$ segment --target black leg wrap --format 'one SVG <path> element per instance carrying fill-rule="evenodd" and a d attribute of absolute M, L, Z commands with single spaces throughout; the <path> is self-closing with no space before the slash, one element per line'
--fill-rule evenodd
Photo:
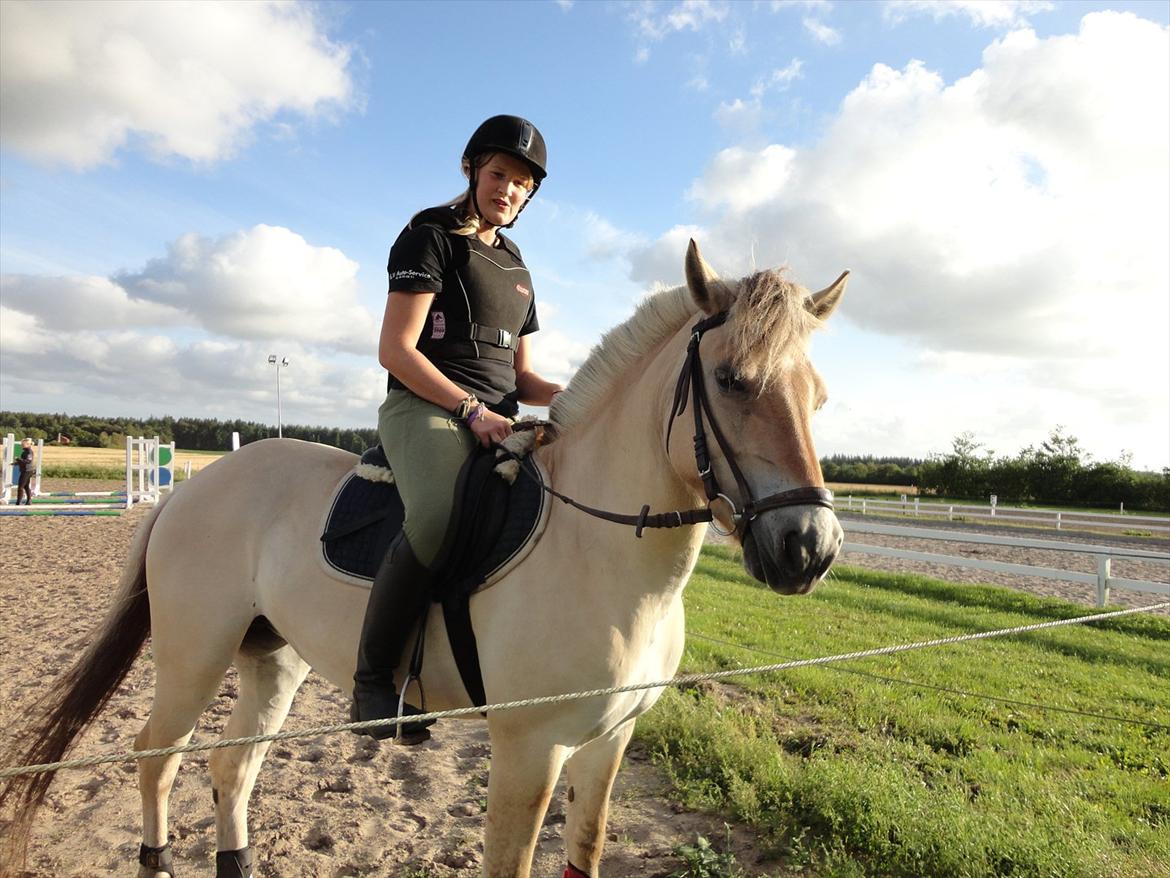
<path fill-rule="evenodd" d="M 249 846 L 235 851 L 219 851 L 216 855 L 216 869 L 215 878 L 252 878 L 252 856 Z"/>
<path fill-rule="evenodd" d="M 174 876 L 175 872 L 169 842 L 161 847 L 152 847 L 141 843 L 138 859 L 140 865 L 160 871 L 164 871 Z"/>
<path fill-rule="evenodd" d="M 391 545 L 373 582 L 364 620 L 354 677 L 353 703 L 349 719 L 355 722 L 397 717 L 399 696 L 394 683 L 394 671 L 400 662 L 410 633 L 429 608 L 431 573 L 415 556 L 404 534 L 400 533 Z M 403 723 L 403 738 L 417 744 L 428 738 L 427 723 Z M 396 727 L 389 725 L 357 732 L 379 739 L 391 738 L 397 734 Z M 413 706 L 405 705 L 404 715 L 422 712 Z"/>

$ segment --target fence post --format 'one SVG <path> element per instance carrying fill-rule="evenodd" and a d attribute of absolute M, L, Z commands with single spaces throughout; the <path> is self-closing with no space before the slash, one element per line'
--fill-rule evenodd
<path fill-rule="evenodd" d="M 990 513 L 991 517 L 995 516 L 996 507 L 997 503 L 997 495 L 993 493 L 990 497 Z"/>
<path fill-rule="evenodd" d="M 916 496 L 914 499 L 914 516 L 919 518 L 919 500 L 920 498 Z"/>
<path fill-rule="evenodd" d="M 1119 512 L 1120 516 L 1125 514 L 1124 506 L 1124 502 L 1119 503 Z"/>
<path fill-rule="evenodd" d="M 1111 573 L 1111 557 L 1104 555 L 1098 555 L 1097 564 L 1098 568 L 1097 573 L 1098 578 L 1097 585 L 1097 607 L 1104 607 L 1108 601 L 1109 595 L 1109 586 L 1108 584 Z"/>
<path fill-rule="evenodd" d="M 953 513 L 954 507 L 953 505 L 948 505 L 948 521 L 953 521 L 954 517 Z"/>
<path fill-rule="evenodd" d="M 1056 513 L 1056 521 L 1055 526 L 1057 530 L 1062 530 L 1062 514 L 1059 510 Z"/>
<path fill-rule="evenodd" d="M 866 510 L 867 502 L 865 498 L 862 498 L 861 503 L 861 513 L 863 516 L 866 514 Z"/>

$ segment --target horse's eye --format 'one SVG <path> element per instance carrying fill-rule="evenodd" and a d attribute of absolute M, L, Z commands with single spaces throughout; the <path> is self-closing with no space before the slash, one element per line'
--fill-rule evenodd
<path fill-rule="evenodd" d="M 714 375 L 717 385 L 722 392 L 730 394 L 746 394 L 748 389 L 746 385 L 733 370 L 725 366 L 719 366 L 714 371 Z"/>

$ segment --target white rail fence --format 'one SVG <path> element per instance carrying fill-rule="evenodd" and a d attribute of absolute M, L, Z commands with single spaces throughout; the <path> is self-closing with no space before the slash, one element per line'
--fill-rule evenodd
<path fill-rule="evenodd" d="M 860 514 L 895 515 L 956 520 L 982 519 L 1009 524 L 1035 524 L 1060 530 L 1071 527 L 1141 532 L 1156 535 L 1163 534 L 1170 535 L 1170 517 L 1138 515 L 1126 513 L 1099 513 L 999 506 L 993 495 L 990 505 L 972 505 L 923 502 L 917 497 L 907 498 L 904 494 L 902 500 L 884 500 L 849 495 L 835 498 L 839 509 Z"/>
<path fill-rule="evenodd" d="M 1132 559 L 1170 565 L 1170 552 L 1095 545 L 1051 540 L 1033 540 L 986 534 L 968 533 L 851 521 L 843 523 L 848 533 L 865 533 L 921 539 L 1039 549 L 1095 555 L 1097 563 L 1097 573 L 1088 573 L 967 557 L 920 552 L 846 541 L 843 547 L 845 552 L 879 555 L 931 563 L 1095 585 L 1098 606 L 1105 607 L 1111 588 L 1118 588 L 1170 597 L 1170 568 L 1166 581 L 1136 580 L 1112 576 L 1112 559 Z"/>

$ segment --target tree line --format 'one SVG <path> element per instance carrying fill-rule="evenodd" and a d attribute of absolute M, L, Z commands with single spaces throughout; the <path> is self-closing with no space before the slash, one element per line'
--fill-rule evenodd
<path fill-rule="evenodd" d="M 826 482 L 918 487 L 921 492 L 957 499 L 986 499 L 994 493 L 1001 502 L 1059 504 L 1115 507 L 1120 503 L 1133 510 L 1170 510 L 1170 467 L 1159 473 L 1135 471 L 1127 455 L 1112 462 L 1094 462 L 1075 438 L 1058 426 L 1040 446 L 1029 446 L 1013 456 L 996 456 L 967 431 L 954 438 L 951 451 L 926 459 L 835 454 L 820 460 Z M 230 449 L 232 432 L 239 432 L 242 445 L 276 435 L 276 427 L 252 421 L 162 417 L 135 419 L 0 411 L 0 433 L 53 441 L 66 436 L 71 444 L 92 447 L 124 447 L 126 435 L 156 436 L 185 450 L 221 451 Z M 284 436 L 329 445 L 359 454 L 378 442 L 376 429 L 335 428 L 322 426 L 284 425 Z"/>
<path fill-rule="evenodd" d="M 87 447 L 124 447 L 127 436 L 158 436 L 163 443 L 174 442 L 179 449 L 200 451 L 224 451 L 232 449 L 232 432 L 239 432 L 241 445 L 276 436 L 278 432 L 274 426 L 251 421 L 198 418 L 148 417 L 144 419 L 0 411 L 0 435 L 12 433 L 18 438 L 28 437 L 54 443 L 62 436 L 72 445 Z M 359 454 L 378 442 L 376 429 L 339 428 L 319 426 L 282 425 L 283 436 L 333 446 Z"/>
<path fill-rule="evenodd" d="M 1123 503 L 1128 510 L 1170 511 L 1170 466 L 1159 473 L 1133 470 L 1129 454 L 1116 461 L 1094 462 L 1075 438 L 1058 425 L 1039 446 L 1029 446 L 1013 456 L 999 456 L 985 447 L 968 431 L 954 438 L 950 453 L 935 456 L 919 465 L 917 484 L 920 490 L 949 498 L 986 500 L 994 493 L 1001 502 L 1063 505 L 1115 507 Z"/>

